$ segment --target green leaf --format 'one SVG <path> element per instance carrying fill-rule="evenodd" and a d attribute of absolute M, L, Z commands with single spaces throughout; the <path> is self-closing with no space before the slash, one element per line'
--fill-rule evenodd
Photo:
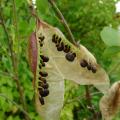
<path fill-rule="evenodd" d="M 109 47 L 105 49 L 103 53 L 103 57 L 106 57 L 104 58 L 108 57 L 112 57 L 119 53 L 120 51 L 120 47 L 118 46 L 111 46 L 113 47 Z"/>
<path fill-rule="evenodd" d="M 103 41 L 106 45 L 111 46 L 120 46 L 120 32 L 117 30 L 110 27 L 104 27 L 102 31 L 101 30 L 101 34 L 100 34 Z"/>

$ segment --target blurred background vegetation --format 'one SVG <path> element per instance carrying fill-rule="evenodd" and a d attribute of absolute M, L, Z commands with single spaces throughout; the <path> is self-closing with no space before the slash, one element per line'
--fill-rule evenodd
<path fill-rule="evenodd" d="M 24 120 L 24 116 L 22 106 L 26 107 L 30 117 L 34 120 L 41 120 L 35 110 L 34 101 L 34 93 L 32 85 L 32 75 L 30 71 L 27 59 L 27 44 L 30 33 L 35 30 L 35 20 L 32 16 L 27 2 L 26 0 L 0 0 L 0 120 Z M 59 0 L 55 0 L 57 5 L 60 9 L 65 17 L 76 40 L 85 46 L 94 54 L 97 59 L 98 63 L 106 70 L 110 77 L 111 84 L 116 81 L 120 79 L 120 39 L 119 30 L 120 18 L 120 14 L 115 12 L 116 11 L 115 4 L 120 0 Z M 90 92 L 92 96 L 92 104 L 94 108 L 95 114 L 88 106 L 88 102 L 84 96 L 85 92 L 84 86 L 79 86 L 71 82 L 65 81 L 66 89 L 64 106 L 61 115 L 61 120 L 102 120 L 99 109 L 99 101 L 102 95 L 94 88 L 90 85 Z M 50 24 L 57 27 L 62 30 L 67 37 L 69 37 L 60 21 L 56 16 L 52 8 L 47 0 L 37 0 L 36 3 L 37 8 L 38 16 Z M 20 97 L 21 90 L 24 97 L 26 105 L 22 105 Z M 13 54 L 15 63 L 13 63 L 11 59 L 10 46 L 12 46 Z M 119 114 L 114 120 L 119 120 L 120 116 Z M 18 84 L 21 84 L 22 88 L 17 88 Z M 2 20 L 4 21 L 4 26 L 2 21 Z M 97 114 L 98 118 L 95 117 Z"/>

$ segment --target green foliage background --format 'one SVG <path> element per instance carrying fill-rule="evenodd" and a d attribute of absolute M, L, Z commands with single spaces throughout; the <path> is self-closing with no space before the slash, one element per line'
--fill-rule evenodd
<path fill-rule="evenodd" d="M 115 1 L 113 0 L 56 0 L 56 2 L 66 19 L 77 41 L 79 41 L 89 49 L 96 57 L 101 66 L 105 68 L 111 79 L 111 84 L 116 81 L 120 79 L 120 45 L 109 46 L 103 42 L 100 35 L 103 28 L 107 26 L 112 27 L 117 30 L 118 26 L 119 26 L 120 20 L 119 14 L 115 14 Z M 15 0 L 17 16 L 17 21 L 15 22 L 15 12 L 13 9 L 13 0 L 0 0 L 0 11 L 3 15 L 8 32 L 13 45 L 14 55 L 17 59 L 18 56 L 18 76 L 23 89 L 24 89 L 24 94 L 25 98 L 28 108 L 28 112 L 32 120 L 36 120 L 40 119 L 38 115 L 35 110 L 34 101 L 33 97 L 34 93 L 32 85 L 32 77 L 27 60 L 27 44 L 30 33 L 35 30 L 35 19 L 32 17 L 26 0 Z M 9 101 L 9 100 L 2 97 L 3 94 L 8 98 L 13 101 L 14 101 L 21 106 L 19 94 L 14 80 L 13 81 L 13 77 L 14 71 L 13 73 L 12 63 L 8 47 L 8 41 L 2 25 L 0 23 L 0 120 L 23 120 L 24 118 L 22 111 L 14 104 Z M 65 86 L 66 84 L 66 89 L 64 106 L 61 115 L 61 120 L 93 120 L 94 114 L 88 109 L 87 105 L 88 103 L 83 96 L 84 96 L 85 92 L 84 86 L 79 86 L 73 83 L 66 81 Z M 53 10 L 47 0 L 36 0 L 37 10 L 39 17 L 52 25 L 57 27 L 61 29 L 68 38 L 69 37 L 65 30 L 60 21 L 56 16 Z M 99 94 L 92 95 L 92 102 L 99 117 L 98 120 L 101 120 L 101 115 L 99 115 L 99 104 L 98 102 L 103 94 Z M 99 92 L 95 88 L 91 87 L 90 89 L 91 93 Z M 114 120 L 118 120 L 120 118 L 119 114 Z M 108 40 L 111 37 L 107 36 Z M 17 31 L 16 28 L 16 24 L 17 22 Z"/>

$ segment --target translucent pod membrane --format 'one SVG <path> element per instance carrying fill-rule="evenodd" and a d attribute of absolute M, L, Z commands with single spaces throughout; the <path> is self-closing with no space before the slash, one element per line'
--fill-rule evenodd
<path fill-rule="evenodd" d="M 81 45 L 78 47 L 75 46 L 68 41 L 59 29 L 56 28 L 51 26 L 46 23 L 39 20 L 38 19 L 36 33 L 37 44 L 38 48 L 37 47 L 38 54 L 36 72 L 35 76 L 36 76 L 35 82 L 36 84 L 35 90 L 36 92 L 35 97 L 36 107 L 38 112 L 42 118 L 44 120 L 59 120 L 60 116 L 60 113 L 62 109 L 64 100 L 64 81 L 65 79 L 73 81 L 78 84 L 83 85 L 93 85 L 97 88 L 103 93 L 107 92 L 109 88 L 109 80 L 108 76 L 104 70 L 98 65 L 95 58 L 85 47 Z M 44 80 L 44 85 L 43 83 Z"/>

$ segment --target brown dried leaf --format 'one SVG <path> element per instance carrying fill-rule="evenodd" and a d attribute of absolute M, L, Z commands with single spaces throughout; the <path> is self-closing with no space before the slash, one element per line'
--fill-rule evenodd
<path fill-rule="evenodd" d="M 100 101 L 100 108 L 103 118 L 103 119 L 108 120 L 112 120 L 112 119 L 116 114 L 120 108 L 120 81 L 115 83 L 114 83 L 110 89 L 109 89 L 108 93 L 103 96 Z"/>

